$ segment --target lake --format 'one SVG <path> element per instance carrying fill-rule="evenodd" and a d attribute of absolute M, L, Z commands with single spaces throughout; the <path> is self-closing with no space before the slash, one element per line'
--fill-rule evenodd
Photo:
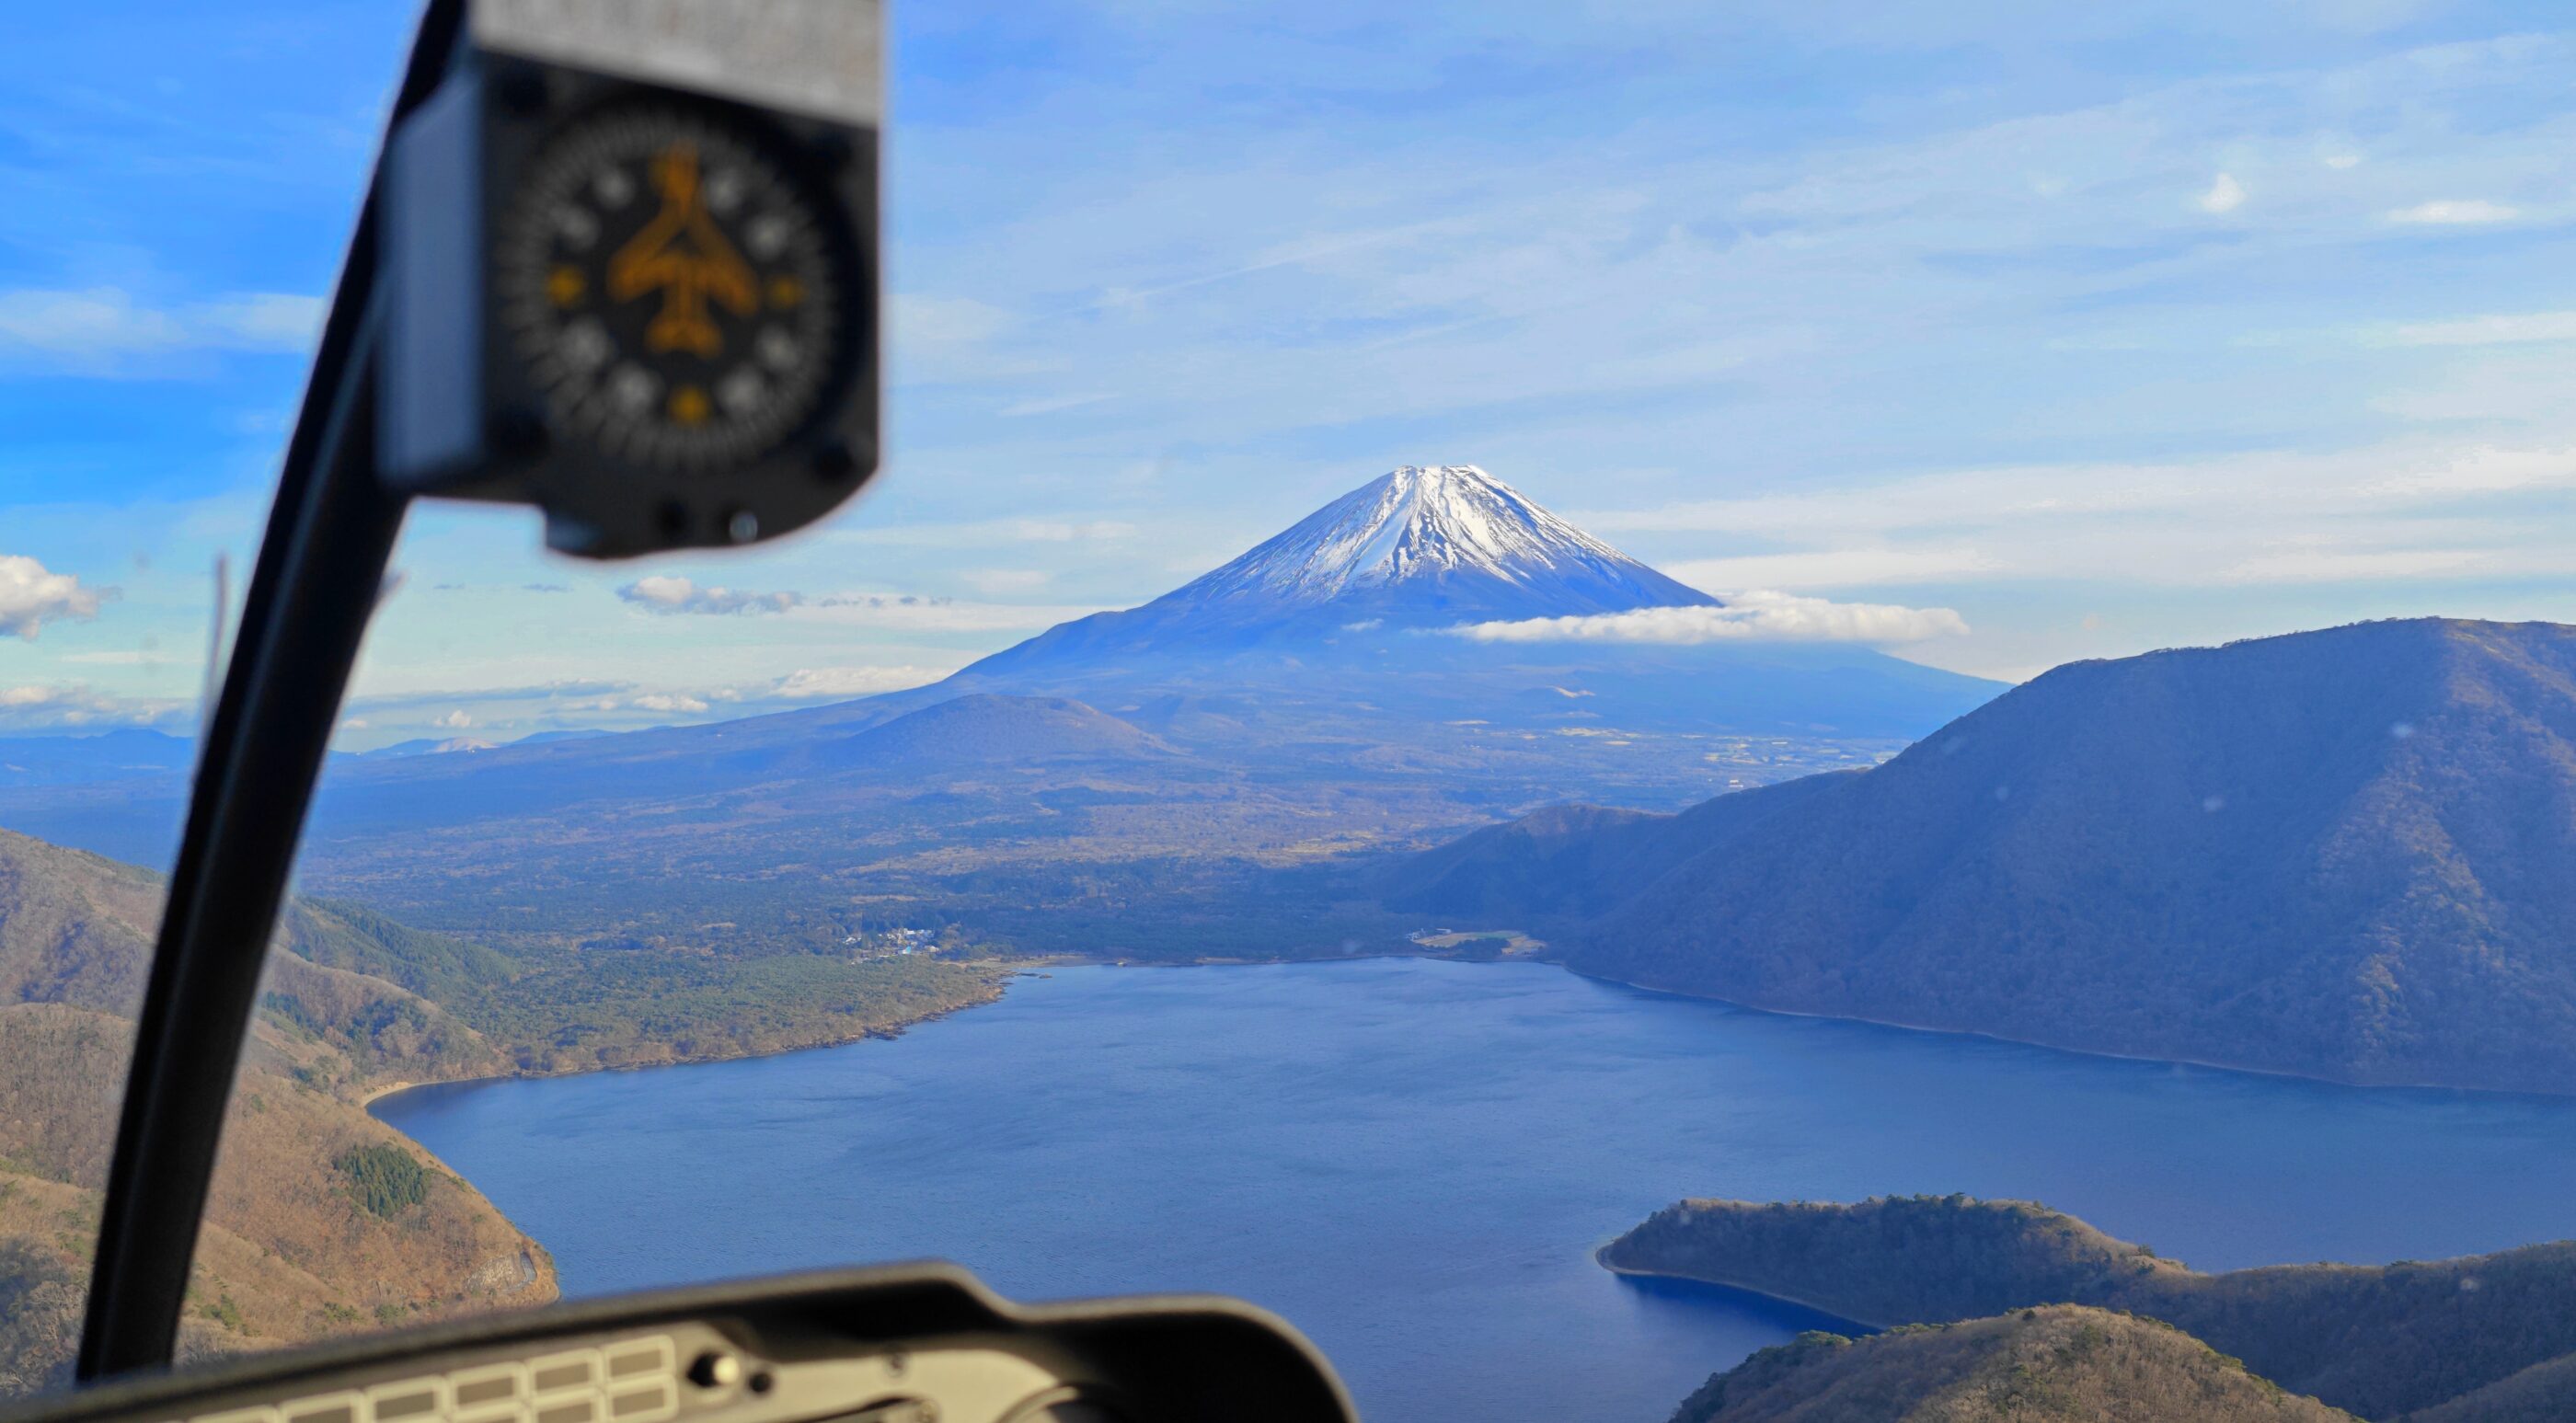
<path fill-rule="evenodd" d="M 1679 1196 L 1835 1199 L 1918 1192 L 2038 1199 L 2207 1270 L 2278 1262 L 2436 1258 L 2576 1234 L 2576 1101 L 2429 1090 L 2358 1089 L 2211 1069 L 2095 1058 L 1979 1039 L 1769 1014 L 1594 982 L 1545 965 L 1389 960 L 1179 969 L 1068 967 L 1016 981 L 1004 1000 L 882 1040 L 733 1063 L 418 1089 L 380 1101 L 376 1113 L 465 1174 L 554 1255 L 571 1295 L 838 1263 L 945 1256 L 1017 1299 L 1143 1290 L 1212 1290 L 1243 1296 L 1285 1315 L 1331 1354 L 1372 1423 L 1430 1423 L 1515 1416 L 1657 1423 L 1708 1374 L 1824 1319 L 1731 1290 L 1620 1280 L 1592 1263 L 1593 1248 Z"/>

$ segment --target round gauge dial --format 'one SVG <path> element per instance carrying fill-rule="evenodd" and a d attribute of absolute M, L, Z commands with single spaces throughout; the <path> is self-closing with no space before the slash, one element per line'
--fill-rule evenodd
<path fill-rule="evenodd" d="M 757 459 L 797 432 L 828 396 L 849 338 L 840 316 L 849 275 L 833 206 L 815 193 L 772 139 L 711 113 L 658 104 L 610 109 L 577 121 L 540 150 L 500 224 L 496 276 L 499 320 L 561 431 L 584 438 L 612 457 L 651 469 L 717 471 Z"/>

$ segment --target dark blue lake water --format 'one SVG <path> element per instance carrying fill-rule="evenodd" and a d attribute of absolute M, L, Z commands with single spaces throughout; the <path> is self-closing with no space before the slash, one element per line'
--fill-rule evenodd
<path fill-rule="evenodd" d="M 1819 1321 L 1773 1303 L 1712 1289 L 1622 1281 L 1592 1263 L 1592 1248 L 1680 1195 L 1836 1199 L 1905 1191 L 2037 1198 L 2206 1269 L 2324 1259 L 2433 1258 L 2576 1234 L 2576 1101 L 2333 1086 L 2205 1069 L 2099 1059 L 1967 1038 L 1764 1014 L 1604 985 L 1543 966 L 1382 960 L 1318 965 L 1152 969 L 1072 968 L 1018 981 L 1004 1000 L 883 1040 L 751 1061 L 571 1078 L 427 1088 L 383 1100 L 377 1113 L 458 1168 L 554 1254 L 570 1294 L 830 1264 L 943 1255 L 1019 1299 L 1163 1289 L 1226 1291 L 1280 1311 L 1330 1352 L 1372 1423 L 1523 1417 L 1656 1423 L 1707 1374 Z"/>

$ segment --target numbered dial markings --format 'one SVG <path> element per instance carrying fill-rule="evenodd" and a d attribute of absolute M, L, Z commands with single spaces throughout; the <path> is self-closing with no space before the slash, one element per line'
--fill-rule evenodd
<path fill-rule="evenodd" d="M 557 428 L 587 438 L 607 454 L 650 468 L 717 471 L 764 456 L 800 429 L 827 396 L 847 338 L 839 319 L 845 274 L 829 210 L 761 138 L 710 115 L 658 107 L 607 112 L 578 123 L 541 152 L 504 219 L 499 238 L 499 313 L 505 332 L 547 401 Z"/>

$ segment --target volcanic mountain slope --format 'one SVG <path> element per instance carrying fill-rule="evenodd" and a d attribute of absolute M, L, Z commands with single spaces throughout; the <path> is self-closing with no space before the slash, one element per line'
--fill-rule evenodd
<path fill-rule="evenodd" d="M 366 1115 L 353 1098 L 368 1082 L 424 1080 L 504 1071 L 506 1059 L 440 1007 L 384 980 L 329 967 L 284 948 L 275 954 L 227 1129 L 192 1282 L 184 1345 L 193 1353 L 263 1347 L 393 1320 L 548 1301 L 556 1294 L 551 1263 L 478 1193 Z M 0 831 L 0 1300 L 10 1301 L 0 1328 L 0 1396 L 60 1384 L 67 1376 L 125 1067 L 163 889 L 158 878 L 142 871 Z M 296 906 L 285 931 L 288 943 L 355 956 L 396 952 L 338 916 Z"/>
<path fill-rule="evenodd" d="M 1639 732 L 1796 732 L 1808 735 L 1911 738 L 2000 689 L 1850 645 L 1761 643 L 1717 637 L 1704 643 L 1490 642 L 1461 634 L 1474 625 L 1612 614 L 1659 607 L 1718 608 L 1719 601 L 1627 557 L 1474 466 L 1405 467 L 1367 483 L 1225 565 L 1140 607 L 1071 621 L 962 670 L 949 687 L 1074 695 L 1116 712 L 1160 696 L 1215 698 L 1262 711 L 1267 726 L 1208 726 L 1209 743 L 1253 744 L 1303 727 L 1414 744 L 1431 728 L 1470 724 L 1484 737 L 1607 728 Z"/>
<path fill-rule="evenodd" d="M 1444 629 L 1458 624 L 1622 612 L 1652 606 L 1717 606 L 1717 600 L 1655 571 L 1555 516 L 1477 467 L 1403 467 L 1361 486 L 1229 563 L 1136 609 L 1099 614 L 1058 627 L 970 669 L 987 677 L 1073 659 L 1165 654 L 1182 649 L 1325 640 L 1364 624 L 1405 629 Z"/>
<path fill-rule="evenodd" d="M 1677 864 L 1565 942 L 1570 963 L 1589 972 L 1771 1008 L 1866 1017 L 2086 1049 L 2275 1069 L 2356 1081 L 2576 1092 L 2576 628 L 2415 619 L 2062 667 L 1995 700 L 1874 770 L 1823 785 L 1744 834 Z M 1555 893 L 1581 901 L 1589 852 L 1568 844 L 1553 852 L 1574 870 Z M 1485 874 L 1444 861 L 1433 883 Z"/>

